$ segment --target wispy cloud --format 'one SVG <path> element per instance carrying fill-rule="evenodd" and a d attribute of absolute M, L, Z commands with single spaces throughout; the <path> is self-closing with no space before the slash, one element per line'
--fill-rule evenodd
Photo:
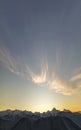
<path fill-rule="evenodd" d="M 45 63 L 44 62 L 41 66 L 41 69 L 40 74 L 37 74 L 34 72 L 27 66 L 27 70 L 29 74 L 29 76 L 32 81 L 33 82 L 37 84 L 41 84 L 47 82 L 48 69 L 48 65 Z"/>
<path fill-rule="evenodd" d="M 75 75 L 69 80 L 74 81 L 75 81 L 79 79 L 81 79 L 81 74 L 76 74 L 78 75 Z"/>
<path fill-rule="evenodd" d="M 7 48 L 1 47 L 0 50 L 0 64 L 4 66 L 6 68 L 13 73 L 17 75 L 22 75 L 19 69 L 18 65 L 19 65 L 16 59 L 12 56 L 10 52 Z"/>
<path fill-rule="evenodd" d="M 30 78 L 30 80 L 34 83 L 39 85 L 40 87 L 42 84 L 43 87 L 47 86 L 47 88 L 53 90 L 57 93 L 59 93 L 63 95 L 71 95 L 76 92 L 80 87 L 81 89 L 81 83 L 80 82 L 78 83 L 73 82 L 69 80 L 67 81 L 66 81 L 57 75 L 56 75 L 52 77 L 52 73 L 50 78 L 48 74 L 49 72 L 48 73 L 48 68 L 47 64 L 43 67 L 41 67 L 41 73 L 39 75 L 35 73 L 28 67 L 27 68 Z"/>
<path fill-rule="evenodd" d="M 56 76 L 51 80 L 50 80 L 48 84 L 50 89 L 52 89 L 56 91 L 56 93 L 60 93 L 64 95 L 70 95 L 76 91 L 77 89 L 81 87 L 80 84 L 74 83 L 70 81 L 66 81 L 57 76 Z"/>
<path fill-rule="evenodd" d="M 1 49 L 0 47 L 0 65 L 4 66 L 6 68 L 13 73 L 19 76 L 26 77 L 24 78 L 28 79 L 39 86 L 43 86 L 43 87 L 47 86 L 49 90 L 50 89 L 54 90 L 56 93 L 60 93 L 64 95 L 70 95 L 75 92 L 76 92 L 78 88 L 81 88 L 81 83 L 79 82 L 73 82 L 79 79 L 81 79 L 81 74 L 74 75 L 72 78 L 67 81 L 55 73 L 53 71 L 54 75 L 53 76 L 51 72 L 51 75 L 48 67 L 48 64 L 45 59 L 42 64 L 40 66 L 40 72 L 39 74 L 34 71 L 32 71 L 34 70 L 29 67 L 31 66 L 29 66 L 25 63 L 20 62 L 20 64 L 17 59 L 12 56 L 10 52 L 7 48 L 2 47 Z M 59 63 L 59 59 L 57 54 L 57 60 Z"/>
<path fill-rule="evenodd" d="M 15 59 L 13 55 L 12 57 L 12 55 L 8 49 L 4 47 L 1 47 L 0 50 L 0 64 L 6 68 L 13 73 L 20 76 L 24 76 L 26 78 L 27 76 L 27 79 L 33 80 L 31 81 L 37 84 L 41 84 L 46 82 L 47 78 L 48 69 L 48 65 L 47 65 L 46 61 L 42 61 L 44 62 L 40 65 L 41 69 L 40 74 L 37 74 L 31 70 L 29 66 L 25 63 L 23 65 L 22 61 L 20 64 L 16 58 Z"/>
<path fill-rule="evenodd" d="M 81 79 L 81 66 L 77 68 L 73 71 L 73 75 L 70 80 L 71 81 L 77 81 Z"/>

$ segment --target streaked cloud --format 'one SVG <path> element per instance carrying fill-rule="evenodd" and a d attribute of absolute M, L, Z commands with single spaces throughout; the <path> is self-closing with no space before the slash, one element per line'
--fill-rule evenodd
<path fill-rule="evenodd" d="M 47 82 L 48 69 L 48 65 L 45 63 L 44 62 L 41 66 L 41 69 L 40 74 L 37 74 L 34 72 L 27 66 L 27 70 L 29 74 L 29 76 L 32 81 L 33 82 L 37 84 L 41 84 Z"/>
<path fill-rule="evenodd" d="M 81 79 L 81 74 L 76 74 L 78 75 L 75 75 L 69 80 L 74 81 L 75 81 L 79 79 Z"/>
<path fill-rule="evenodd" d="M 0 50 L 0 64 L 6 68 L 13 73 L 17 75 L 22 75 L 22 74 L 19 69 L 19 64 L 15 58 L 13 57 L 8 49 L 4 47 L 1 47 Z"/>
<path fill-rule="evenodd" d="M 73 75 L 70 80 L 71 81 L 76 81 L 81 79 L 81 66 L 77 68 L 73 71 Z"/>
<path fill-rule="evenodd" d="M 81 89 L 81 83 L 79 82 L 80 83 L 75 83 L 71 81 L 70 80 L 66 81 L 57 75 L 56 74 L 52 75 L 52 73 L 50 78 L 48 75 L 49 71 L 48 73 L 48 68 L 47 64 L 42 68 L 41 66 L 41 71 L 40 75 L 39 75 L 35 73 L 28 67 L 27 68 L 30 78 L 30 80 L 34 83 L 40 85 L 38 86 L 42 85 L 43 87 L 47 86 L 47 88 L 53 90 L 57 93 L 59 93 L 65 95 L 71 95 L 76 92 L 80 87 Z"/>
<path fill-rule="evenodd" d="M 48 84 L 50 89 L 52 89 L 56 91 L 56 93 L 60 93 L 64 95 L 70 95 L 74 93 L 77 89 L 81 87 L 80 84 L 71 82 L 70 81 L 66 81 L 57 76 L 56 76 L 51 80 L 50 80 Z"/>
<path fill-rule="evenodd" d="M 46 61 L 43 61 L 43 62 L 40 66 L 41 69 L 40 74 L 37 74 L 31 70 L 29 66 L 25 63 L 23 63 L 21 62 L 20 64 L 16 58 L 15 59 L 13 55 L 12 57 L 12 55 L 8 49 L 4 47 L 1 47 L 0 50 L 0 65 L 4 66 L 6 68 L 13 73 L 17 75 L 22 76 L 28 79 L 33 80 L 31 81 L 37 84 L 41 84 L 46 82 L 47 78 L 48 69 L 48 65 L 47 65 Z"/>
<path fill-rule="evenodd" d="M 11 72 L 19 76 L 21 76 L 27 79 L 28 81 L 28 79 L 39 86 L 41 86 L 45 87 L 45 86 L 49 89 L 51 89 L 55 91 L 57 93 L 59 93 L 65 95 L 70 95 L 77 91 L 77 89 L 81 88 L 81 82 L 73 82 L 79 79 L 81 79 L 81 74 L 79 74 L 75 75 L 66 81 L 65 79 L 61 79 L 63 78 L 59 76 L 59 73 L 57 76 L 57 74 L 53 72 L 54 74 L 53 76 L 52 71 L 50 74 L 50 71 L 48 67 L 48 64 L 46 60 L 43 60 L 42 64 L 40 66 L 40 73 L 37 73 L 30 68 L 30 66 L 29 66 L 25 63 L 20 62 L 15 58 L 14 57 L 7 48 L 3 47 L 1 48 L 0 49 L 0 65 L 4 66 L 6 68 Z M 59 57 L 57 54 L 57 63 L 59 63 Z"/>

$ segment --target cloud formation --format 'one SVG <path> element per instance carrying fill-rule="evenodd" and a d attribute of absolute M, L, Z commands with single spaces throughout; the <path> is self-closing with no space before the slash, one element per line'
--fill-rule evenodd
<path fill-rule="evenodd" d="M 79 83 L 75 83 L 70 81 L 66 81 L 57 76 L 56 76 L 50 81 L 49 82 L 49 88 L 52 89 L 53 89 L 57 92 L 55 93 L 60 93 L 64 95 L 70 95 L 76 91 L 77 89 L 81 87 L 81 85 Z"/>
<path fill-rule="evenodd" d="M 15 58 L 11 55 L 9 50 L 6 48 L 2 47 L 1 49 L 0 47 L 0 64 L 6 68 L 13 73 L 17 75 L 22 75 L 20 71 L 18 65 L 19 67 L 19 64 Z"/>
<path fill-rule="evenodd" d="M 54 90 L 57 94 L 58 93 L 65 95 L 70 95 L 75 92 L 76 92 L 77 89 L 81 88 L 81 82 L 73 82 L 76 81 L 79 79 L 81 79 L 81 74 L 78 74 L 74 76 L 70 79 L 67 81 L 63 79 L 56 74 L 53 77 L 52 72 L 49 77 L 49 74 L 50 72 L 48 68 L 48 63 L 47 65 L 46 59 L 40 66 L 40 73 L 38 74 L 31 69 L 30 68 L 27 64 L 24 63 L 23 65 L 22 61 L 20 64 L 17 59 L 12 56 L 10 52 L 7 48 L 2 47 L 1 49 L 0 47 L 0 65 L 4 66 L 6 68 L 13 73 L 19 76 L 26 77 L 24 78 L 28 79 L 33 82 L 33 83 L 38 85 L 41 86 L 45 87 L 46 86 L 50 89 Z"/>
<path fill-rule="evenodd" d="M 8 49 L 4 47 L 3 47 L 1 48 L 0 49 L 0 64 L 6 68 L 13 73 L 17 75 L 26 77 L 31 80 L 33 80 L 31 81 L 37 84 L 40 84 L 45 83 L 47 79 L 48 67 L 47 63 L 44 61 L 41 65 L 41 70 L 40 74 L 37 74 L 31 70 L 29 66 L 26 64 L 21 63 L 23 62 L 19 63 L 17 59 L 13 57 Z M 27 76 L 28 74 L 28 78 Z"/>
<path fill-rule="evenodd" d="M 73 81 L 77 81 L 75 80 L 81 79 L 81 74 L 78 74 L 74 76 L 69 80 Z"/>
<path fill-rule="evenodd" d="M 27 70 L 29 74 L 30 79 L 31 77 L 32 82 L 36 83 L 37 84 L 41 84 L 47 82 L 48 69 L 48 65 L 45 63 L 44 62 L 41 66 L 41 70 L 40 74 L 38 74 L 34 73 L 27 65 Z"/>

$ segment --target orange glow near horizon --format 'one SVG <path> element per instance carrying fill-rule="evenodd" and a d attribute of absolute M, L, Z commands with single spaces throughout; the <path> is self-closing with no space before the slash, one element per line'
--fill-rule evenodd
<path fill-rule="evenodd" d="M 64 109 L 69 110 L 73 112 L 76 112 L 81 111 L 81 106 L 72 107 L 72 105 L 70 108 L 70 106 L 66 108 L 67 107 L 49 107 L 49 109 L 45 108 L 47 107 L 42 106 L 35 108 L 27 108 L 27 109 L 23 107 L 25 106 L 21 107 L 6 107 L 6 109 L 3 105 L 1 108 L 0 106 L 0 111 L 13 110 L 19 110 L 24 111 L 25 110 L 33 112 L 42 112 L 40 113 L 50 111 L 54 108 L 58 110 L 63 111 Z"/>

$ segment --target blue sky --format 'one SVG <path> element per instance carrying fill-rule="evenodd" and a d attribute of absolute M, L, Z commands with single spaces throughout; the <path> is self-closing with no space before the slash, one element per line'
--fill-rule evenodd
<path fill-rule="evenodd" d="M 28 109 L 34 111 L 44 111 L 50 109 L 54 106 L 60 109 L 66 108 L 74 110 L 78 110 L 81 109 L 79 98 L 81 90 L 81 32 L 81 1 L 79 0 L 51 0 L 13 0 L 15 1 L 7 0 L 1 0 L 0 3 L 0 61 L 0 91 L 1 93 L 0 98 L 4 100 L 0 100 L 1 104 L 1 110 L 6 109 Z M 69 99 L 72 103 L 74 98 L 76 98 L 77 107 L 73 104 L 71 107 L 69 104 Z M 18 100 L 18 96 L 22 98 Z M 34 108 L 37 104 L 38 107 Z"/>

